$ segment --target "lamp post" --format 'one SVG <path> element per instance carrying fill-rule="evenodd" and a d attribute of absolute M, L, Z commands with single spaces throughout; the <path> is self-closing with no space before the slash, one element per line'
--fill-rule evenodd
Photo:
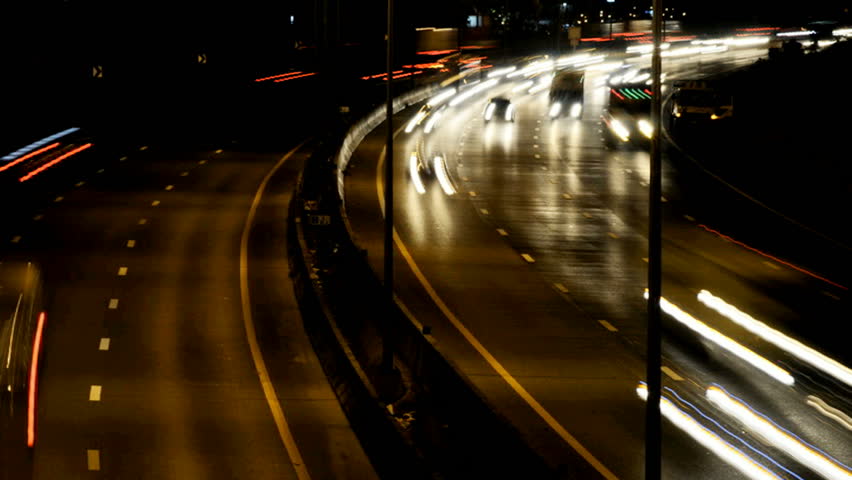
<path fill-rule="evenodd" d="M 385 210 L 384 233 L 384 250 L 383 273 L 387 311 L 385 315 L 385 319 L 381 368 L 384 373 L 389 373 L 393 371 L 393 311 L 394 300 L 393 291 L 393 211 L 393 166 L 394 160 L 393 137 L 393 106 L 392 87 L 393 65 L 393 12 L 394 0 L 387 0 L 387 54 L 386 103 L 386 152 L 384 168 L 384 198 Z"/>

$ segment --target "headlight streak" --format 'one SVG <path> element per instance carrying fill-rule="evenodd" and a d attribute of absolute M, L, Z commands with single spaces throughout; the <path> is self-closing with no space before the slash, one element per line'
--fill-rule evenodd
<path fill-rule="evenodd" d="M 487 77 L 489 78 L 493 78 L 505 75 L 517 70 L 517 66 L 511 66 L 509 67 L 501 68 L 488 73 Z"/>
<path fill-rule="evenodd" d="M 548 113 L 551 118 L 553 118 L 557 117 L 561 113 L 562 103 L 558 101 L 555 101 L 551 106 Z"/>
<path fill-rule="evenodd" d="M 793 339 L 759 321 L 706 290 L 701 290 L 697 296 L 699 301 L 747 330 L 804 362 L 852 387 L 852 369 Z"/>
<path fill-rule="evenodd" d="M 519 70 L 514 71 L 510 73 L 505 77 L 509 78 L 513 78 L 519 76 L 523 76 L 527 77 L 531 75 L 545 71 L 552 70 L 554 66 L 554 61 L 535 61 L 529 65 Z"/>
<path fill-rule="evenodd" d="M 514 105 L 510 104 L 506 109 L 504 116 L 504 120 L 507 121 L 512 121 L 514 109 Z"/>
<path fill-rule="evenodd" d="M 649 121 L 645 119 L 640 119 L 637 123 L 638 128 L 641 133 L 648 139 L 652 138 L 653 134 L 653 127 Z"/>
<path fill-rule="evenodd" d="M 660 410 L 662 415 L 700 444 L 712 452 L 724 461 L 738 470 L 753 480 L 781 480 L 779 476 L 743 453 L 716 434 L 698 422 L 691 416 L 679 408 L 665 396 L 660 397 Z M 648 397 L 647 385 L 642 381 L 636 388 L 637 395 L 646 402 Z"/>
<path fill-rule="evenodd" d="M 486 108 L 486 110 L 484 114 L 484 118 L 486 121 L 490 121 L 493 115 L 493 113 L 496 107 L 493 103 L 490 103 Z"/>
<path fill-rule="evenodd" d="M 456 191 L 450 179 L 446 170 L 446 164 L 442 156 L 434 156 L 434 170 L 439 183 L 442 189 L 446 195 L 450 196 L 456 193 Z"/>
<path fill-rule="evenodd" d="M 668 387 L 663 387 L 664 390 L 674 395 L 680 403 L 687 405 L 700 416 L 706 420 L 712 423 L 718 428 L 723 431 L 728 435 L 734 438 L 753 452 L 759 455 L 767 460 L 777 467 L 783 470 L 787 473 L 800 480 L 804 480 L 801 476 L 783 466 L 770 456 L 754 447 L 745 440 L 729 430 L 713 418 L 707 415 L 693 404 L 683 398 L 675 391 Z"/>
<path fill-rule="evenodd" d="M 416 191 L 421 195 L 425 193 L 425 188 L 420 177 L 418 166 L 418 157 L 416 153 L 412 153 L 410 157 L 409 164 L 409 171 L 411 179 Z"/>
<path fill-rule="evenodd" d="M 423 118 L 426 115 L 422 112 L 418 112 L 407 124 L 405 130 L 406 133 L 411 133 L 416 127 Z"/>
<path fill-rule="evenodd" d="M 624 125 L 620 120 L 614 119 L 610 124 L 610 126 L 613 131 L 621 140 L 625 142 L 629 141 L 630 133 L 628 129 Z"/>
<path fill-rule="evenodd" d="M 445 90 L 431 98 L 427 103 L 433 107 L 439 104 L 448 99 L 457 93 L 457 89 L 453 87 Z"/>
<path fill-rule="evenodd" d="M 77 127 L 73 127 L 41 139 L 17 150 L 0 158 L 0 161 L 9 161 L 13 160 L 19 156 L 26 154 L 58 139 L 69 134 L 81 130 Z"/>
<path fill-rule="evenodd" d="M 710 402 L 777 448 L 784 451 L 804 465 L 830 480 L 847 480 L 852 479 L 852 470 L 825 452 L 814 446 L 809 444 L 793 433 L 781 427 L 768 417 L 752 408 L 741 399 L 732 395 L 719 385 L 714 384 L 706 389 L 706 396 Z"/>
<path fill-rule="evenodd" d="M 570 117 L 573 118 L 579 118 L 582 112 L 582 105 L 580 102 L 576 102 L 574 103 L 573 103 L 569 112 Z"/>
<path fill-rule="evenodd" d="M 476 94 L 486 89 L 494 86 L 498 84 L 498 79 L 492 79 L 485 82 L 479 84 L 463 92 L 459 93 L 451 100 L 450 99 L 449 105 L 453 107 L 458 105 L 462 102 L 466 100 Z"/>
<path fill-rule="evenodd" d="M 829 405 L 820 398 L 810 394 L 806 399 L 806 404 L 815 408 L 821 414 L 835 421 L 848 430 L 852 431 L 852 419 L 842 411 Z"/>
<path fill-rule="evenodd" d="M 424 129 L 424 133 L 429 134 L 433 129 L 436 124 L 443 114 L 443 112 L 439 111 L 433 114 L 426 123 Z"/>
<path fill-rule="evenodd" d="M 534 85 L 534 81 L 533 80 L 529 80 L 517 86 L 512 89 L 512 93 L 516 93 L 520 91 L 525 90 L 533 86 Z"/>
<path fill-rule="evenodd" d="M 749 364 L 782 383 L 791 387 L 795 382 L 789 373 L 747 348 L 693 317 L 661 296 L 659 305 L 663 311 L 695 332 Z M 644 296 L 648 299 L 648 293 L 646 289 Z"/>

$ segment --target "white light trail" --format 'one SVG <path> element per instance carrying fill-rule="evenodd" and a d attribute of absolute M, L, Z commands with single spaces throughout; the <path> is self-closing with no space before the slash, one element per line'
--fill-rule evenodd
<path fill-rule="evenodd" d="M 425 194 L 425 188 L 420 177 L 418 169 L 418 158 L 416 153 L 412 153 L 410 157 L 409 166 L 410 172 L 410 176 L 414 185 L 416 191 L 420 194 Z"/>
<path fill-rule="evenodd" d="M 493 78 L 505 75 L 515 71 L 518 68 L 515 66 L 507 67 L 491 71 L 487 76 L 489 78 Z"/>
<path fill-rule="evenodd" d="M 405 130 L 406 133 L 411 133 L 417 126 L 420 121 L 424 118 L 425 114 L 423 112 L 419 112 L 407 123 Z"/>
<path fill-rule="evenodd" d="M 737 449 L 713 432 L 698 422 L 688 414 L 676 406 L 665 396 L 660 397 L 660 410 L 662 415 L 676 426 L 728 464 L 735 468 L 752 480 L 781 480 L 778 476 Z M 647 401 L 648 392 L 646 384 L 640 384 L 636 389 L 638 396 Z"/>
<path fill-rule="evenodd" d="M 424 133 L 429 134 L 434 128 L 438 121 L 442 117 L 443 113 L 442 111 L 438 111 L 433 114 L 426 123 L 424 129 Z"/>
<path fill-rule="evenodd" d="M 516 93 L 520 91 L 525 90 L 533 86 L 534 85 L 534 81 L 533 80 L 529 80 L 517 86 L 516 86 L 512 89 L 512 93 Z"/>
<path fill-rule="evenodd" d="M 428 101 L 428 105 L 435 106 L 448 99 L 457 93 L 457 89 L 453 87 L 445 90 L 439 93 L 433 97 Z"/>
<path fill-rule="evenodd" d="M 695 332 L 749 364 L 782 383 L 789 386 L 795 383 L 793 378 L 789 373 L 747 348 L 693 317 L 661 296 L 659 305 L 663 311 Z M 648 296 L 647 289 L 645 295 L 646 300 Z"/>
<path fill-rule="evenodd" d="M 555 101 L 551 106 L 549 110 L 549 115 L 552 119 L 556 117 L 561 113 L 562 103 L 558 101 Z"/>
<path fill-rule="evenodd" d="M 706 396 L 709 401 L 726 413 L 736 419 L 743 425 L 778 449 L 782 450 L 800 462 L 829 480 L 847 480 L 852 479 L 852 470 L 848 467 L 821 450 L 807 443 L 791 432 L 779 426 L 768 417 L 754 409 L 738 398 L 731 395 L 721 387 L 714 385 L 706 389 Z"/>
<path fill-rule="evenodd" d="M 823 415 L 835 421 L 848 430 L 852 431 L 852 418 L 840 410 L 829 405 L 821 399 L 813 395 L 809 395 L 806 400 L 806 404 L 810 405 Z"/>
<path fill-rule="evenodd" d="M 456 95 L 448 104 L 453 107 L 458 105 L 462 102 L 466 100 L 474 95 L 494 86 L 498 84 L 498 79 L 492 79 L 477 85 Z"/>
<path fill-rule="evenodd" d="M 698 295 L 698 300 L 747 330 L 804 362 L 837 379 L 852 387 L 852 369 L 788 336 L 743 312 L 706 290 L 701 290 Z"/>
<path fill-rule="evenodd" d="M 434 169 L 436 173 L 436 176 L 443 191 L 449 196 L 455 194 L 456 191 L 451 182 L 448 175 L 443 157 L 439 156 L 434 156 Z"/>

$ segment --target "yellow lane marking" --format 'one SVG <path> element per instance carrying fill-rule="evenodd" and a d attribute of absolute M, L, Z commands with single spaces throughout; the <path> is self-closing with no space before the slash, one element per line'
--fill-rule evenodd
<path fill-rule="evenodd" d="M 89 471 L 100 471 L 100 455 L 99 450 L 93 449 L 89 449 L 87 452 L 87 467 Z"/>
<path fill-rule="evenodd" d="M 535 259 L 530 255 L 526 253 L 522 253 L 521 256 L 523 259 L 529 263 L 535 263 Z"/>
<path fill-rule="evenodd" d="M 561 292 L 567 294 L 569 291 L 565 285 L 561 283 L 554 283 L 554 287 Z"/>
<path fill-rule="evenodd" d="M 620 238 L 618 236 L 618 235 L 613 232 L 608 232 L 608 235 L 614 239 Z"/>
<path fill-rule="evenodd" d="M 302 142 L 284 155 L 273 167 L 263 179 L 257 190 L 249 211 L 241 237 L 240 250 L 240 285 L 243 319 L 250 350 L 262 388 L 276 425 L 279 435 L 292 462 L 299 480 L 309 480 L 310 476 L 293 437 L 271 380 L 257 340 L 257 336 L 252 315 L 248 284 L 248 243 L 250 230 L 253 223 L 260 200 L 270 179 L 289 158 L 306 143 Z"/>
<path fill-rule="evenodd" d="M 504 236 L 508 236 L 508 232 L 505 230 L 501 228 L 498 228 L 497 231 L 499 235 Z"/>
<path fill-rule="evenodd" d="M 128 240 L 126 244 L 127 248 L 134 248 L 136 243 L 135 240 Z"/>
<path fill-rule="evenodd" d="M 667 366 L 662 366 L 661 371 L 671 378 L 676 381 L 682 381 L 685 379 L 679 375 L 670 368 Z"/>
<path fill-rule="evenodd" d="M 479 211 L 484 215 L 489 215 L 489 213 L 488 209 L 483 208 Z"/>
<path fill-rule="evenodd" d="M 615 327 L 609 322 L 605 320 L 598 320 L 598 321 L 603 327 L 612 332 L 616 332 L 619 330 Z"/>
<path fill-rule="evenodd" d="M 563 440 L 581 456 L 607 480 L 617 480 L 619 479 L 557 421 L 502 365 L 485 347 L 449 308 L 437 293 L 421 271 L 394 227 L 393 232 L 394 242 L 411 270 L 435 304 L 450 322 L 468 342 L 493 369 Z M 376 167 L 376 184 L 379 203 L 383 216 L 385 211 L 382 166 L 385 160 L 385 152 L 383 149 Z"/>
<path fill-rule="evenodd" d="M 161 203 L 160 202 L 159 200 L 154 200 L 153 202 L 152 200 L 151 206 L 157 206 Z"/>

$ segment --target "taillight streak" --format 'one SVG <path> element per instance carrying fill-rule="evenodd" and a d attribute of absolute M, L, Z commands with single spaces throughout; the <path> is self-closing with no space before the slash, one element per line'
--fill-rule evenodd
<path fill-rule="evenodd" d="M 49 168 L 57 164 L 65 159 L 87 149 L 93 145 L 92 143 L 87 143 L 68 152 L 62 155 L 29 172 L 29 173 L 19 178 L 19 182 L 23 182 L 28 180 Z"/>
<path fill-rule="evenodd" d="M 36 397 L 38 381 L 38 367 L 43 335 L 43 331 L 46 320 L 46 312 L 40 312 L 38 319 L 37 327 L 33 342 L 32 357 L 30 367 L 28 397 L 28 414 L 27 443 L 28 447 L 33 447 L 35 443 L 35 425 L 36 419 L 35 415 L 36 405 Z"/>

